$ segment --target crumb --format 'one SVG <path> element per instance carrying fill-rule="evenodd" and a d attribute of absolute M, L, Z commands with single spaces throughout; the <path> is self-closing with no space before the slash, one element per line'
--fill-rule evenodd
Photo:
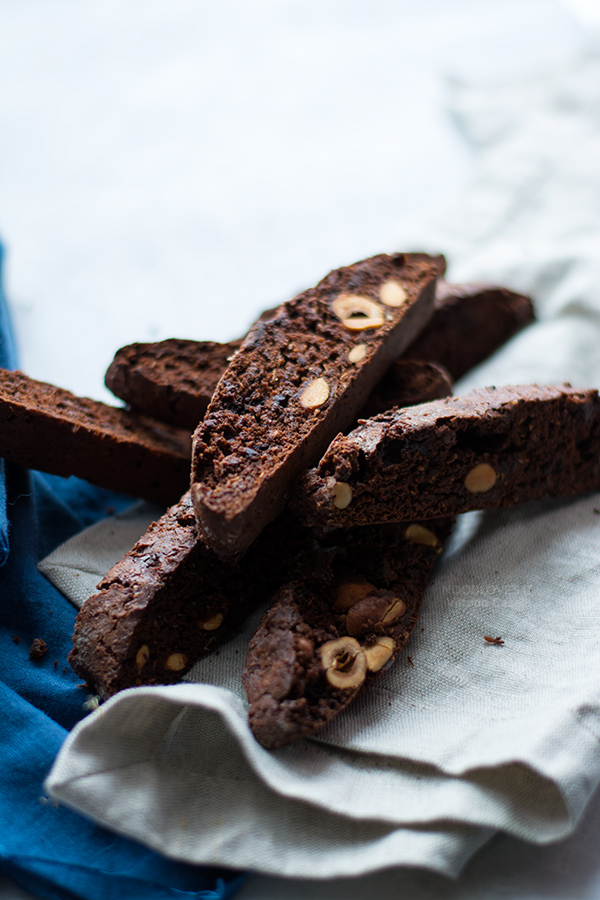
<path fill-rule="evenodd" d="M 115 513 L 115 507 L 112 505 L 110 505 L 105 508 L 106 515 L 109 516 L 113 516 Z"/>
<path fill-rule="evenodd" d="M 55 669 L 56 668 L 58 667 L 58 660 L 55 660 L 53 664 Z"/>
<path fill-rule="evenodd" d="M 595 514 L 600 515 L 600 508 L 594 508 L 593 511 Z"/>
<path fill-rule="evenodd" d="M 35 638 L 30 646 L 29 655 L 29 660 L 40 660 L 44 656 L 47 651 L 46 643 L 40 638 Z"/>
<path fill-rule="evenodd" d="M 502 640 L 500 636 L 495 638 L 488 635 L 484 635 L 484 640 L 489 643 L 497 645 L 502 645 L 504 644 L 504 640 Z"/>
<path fill-rule="evenodd" d="M 21 639 L 20 636 L 16 635 L 15 634 L 12 638 L 13 642 L 17 645 L 19 644 Z"/>
<path fill-rule="evenodd" d="M 414 667 L 414 663 L 409 655 L 408 657 L 407 655 L 407 659 L 410 665 Z"/>

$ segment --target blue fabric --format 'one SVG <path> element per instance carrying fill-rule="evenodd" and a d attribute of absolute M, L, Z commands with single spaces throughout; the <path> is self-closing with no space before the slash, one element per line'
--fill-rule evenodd
<path fill-rule="evenodd" d="M 0 244 L 0 367 L 11 369 L 16 368 L 16 352 L 14 339 L 3 291 L 3 274 L 4 252 Z M 0 567 L 4 564 L 7 558 L 9 549 L 9 543 L 6 489 L 6 477 L 4 460 L 0 459 Z"/>
<path fill-rule="evenodd" d="M 93 487 L 77 479 L 63 479 L 28 471 L 6 462 L 0 474 L 0 525 L 4 563 L 0 571 L 0 807 L 0 871 L 40 897 L 97 900 L 152 900 L 160 898 L 200 898 L 224 900 L 235 895 L 244 878 L 240 874 L 174 862 L 132 841 L 116 835 L 66 809 L 56 807 L 43 796 L 43 782 L 68 731 L 85 713 L 86 692 L 67 663 L 75 617 L 74 607 L 38 572 L 37 561 L 84 527 L 130 504 L 131 498 Z M 0 292 L 0 361 L 7 367 L 15 367 L 16 360 L 5 301 Z M 29 660 L 29 649 L 34 638 L 44 639 L 48 650 L 39 661 Z"/>

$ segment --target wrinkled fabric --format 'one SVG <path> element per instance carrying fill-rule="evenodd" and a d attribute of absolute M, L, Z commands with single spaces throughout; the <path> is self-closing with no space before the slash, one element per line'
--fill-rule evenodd
<path fill-rule="evenodd" d="M 226 861 L 263 873 L 314 879 L 368 873 L 408 865 L 452 875 L 497 831 L 542 845 L 571 835 L 600 780 L 600 618 L 598 614 L 600 493 L 463 516 L 427 592 L 418 628 L 404 657 L 372 688 L 314 738 L 269 754 L 256 744 L 249 731 L 240 677 L 246 644 L 256 618 L 218 654 L 198 663 L 185 685 L 127 690 L 75 728 L 63 748 L 46 784 L 54 797 L 100 822 L 188 861 L 216 864 Z M 570 381 L 576 386 L 600 386 L 600 211 L 596 202 L 600 186 L 600 55 L 592 50 L 566 68 L 532 79 L 487 89 L 454 84 L 455 116 L 481 160 L 473 185 L 421 236 L 409 235 L 404 246 L 422 246 L 448 254 L 450 280 L 489 280 L 533 294 L 539 319 L 457 386 L 457 392 L 491 384 Z M 147 829 L 149 810 L 160 810 L 160 825 Z M 485 635 L 501 636 L 503 644 L 486 643 Z M 120 797 L 117 807 L 105 797 Z"/>

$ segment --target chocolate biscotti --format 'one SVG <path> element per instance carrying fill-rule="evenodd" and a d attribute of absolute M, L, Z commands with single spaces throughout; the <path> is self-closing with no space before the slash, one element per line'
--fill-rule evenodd
<path fill-rule="evenodd" d="M 405 359 L 425 359 L 437 362 L 448 370 L 453 380 L 457 380 L 468 371 L 486 359 L 516 333 L 534 320 L 533 306 L 530 298 L 503 287 L 479 283 L 465 284 L 450 284 L 441 279 L 437 282 L 436 293 L 435 313 L 428 325 L 404 354 Z"/>
<path fill-rule="evenodd" d="M 180 501 L 166 512 L 107 574 L 98 585 L 98 592 L 85 602 L 77 617 L 69 661 L 75 671 L 102 700 L 121 690 L 135 685 L 178 682 L 198 658 L 221 644 L 258 602 L 264 601 L 289 574 L 296 558 L 306 551 L 308 530 L 302 528 L 290 517 L 279 518 L 276 527 L 267 530 L 245 558 L 243 567 L 222 562 L 197 539 L 197 530 L 189 490 Z"/>
<path fill-rule="evenodd" d="M 232 356 L 242 344 L 244 337 L 225 343 L 186 340 L 173 338 L 151 343 L 136 343 L 120 348 L 116 353 L 105 375 L 105 384 L 116 396 L 125 401 L 132 410 L 171 424 L 194 430 L 203 416 L 215 390 L 219 379 L 227 367 Z M 266 321 L 273 317 L 277 308 L 262 311 L 258 321 Z"/>
<path fill-rule="evenodd" d="M 422 329 L 432 314 L 437 267 L 434 261 L 421 254 L 382 255 L 330 273 L 320 284 L 283 305 L 272 320 L 255 325 L 223 375 L 203 420 L 194 434 L 192 458 L 192 496 L 201 539 L 222 558 L 239 558 L 261 531 L 283 508 L 286 492 L 296 475 L 318 458 L 335 434 L 348 428 L 385 371 Z"/>
<path fill-rule="evenodd" d="M 249 703 L 249 724 L 257 740 L 268 749 L 276 749 L 317 732 L 359 695 L 388 668 L 403 649 L 417 621 L 420 606 L 433 566 L 451 529 L 451 521 L 438 519 L 434 522 L 417 522 L 334 531 L 321 541 L 322 561 L 313 558 L 304 579 L 291 582 L 279 591 L 250 642 L 243 677 Z"/>
<path fill-rule="evenodd" d="M 175 428 L 87 398 L 79 397 L 63 389 L 33 379 L 18 371 L 0 370 L 0 456 L 27 467 L 62 476 L 74 475 L 106 488 L 165 504 L 179 498 L 189 483 L 189 465 L 191 441 L 189 432 Z"/>
<path fill-rule="evenodd" d="M 118 350 L 105 375 L 105 385 L 118 397 L 126 402 L 130 408 L 164 422 L 194 430 L 204 414 L 220 378 L 227 367 L 230 358 L 242 344 L 241 340 L 227 343 L 199 342 L 174 338 L 152 343 L 136 343 L 123 347 Z"/>
<path fill-rule="evenodd" d="M 139 684 L 166 683 L 179 680 L 200 657 L 220 645 L 258 602 L 262 602 L 291 577 L 291 572 L 315 552 L 316 543 L 312 530 L 306 529 L 286 512 L 265 529 L 239 566 L 222 562 L 197 539 L 197 529 L 189 492 L 168 511 L 109 572 L 99 585 L 99 592 L 87 600 L 77 618 L 70 661 L 76 671 L 103 700 L 119 690 Z M 423 376 L 424 364 L 407 362 L 402 384 L 407 402 L 419 403 L 431 389 L 431 379 Z"/>
<path fill-rule="evenodd" d="M 597 390 L 578 390 L 566 385 L 557 387 L 519 386 L 493 387 L 380 415 L 362 423 L 348 435 L 335 438 L 317 467 L 302 475 L 292 505 L 305 523 L 333 526 L 365 525 L 380 522 L 453 515 L 471 510 L 498 508 L 546 498 L 561 497 L 600 488 L 600 401 Z"/>
<path fill-rule="evenodd" d="M 217 385 L 233 354 L 241 345 L 242 339 L 224 344 L 175 339 L 160 342 L 131 344 L 118 350 L 105 376 L 106 386 L 134 410 L 165 422 L 194 429 L 203 416 Z M 403 359 L 423 360 L 436 363 L 447 369 L 455 380 L 488 357 L 509 338 L 533 319 L 533 309 L 530 299 L 501 287 L 478 284 L 450 284 L 438 278 L 434 314 L 421 334 L 402 355 Z M 445 261 L 439 257 L 438 272 L 443 272 Z M 268 310 L 262 316 L 265 320 L 273 316 L 274 310 Z"/>

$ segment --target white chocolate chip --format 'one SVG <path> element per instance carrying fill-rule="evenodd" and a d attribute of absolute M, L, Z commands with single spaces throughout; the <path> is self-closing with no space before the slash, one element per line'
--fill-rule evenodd
<path fill-rule="evenodd" d="M 382 303 L 387 306 L 397 308 L 405 304 L 408 299 L 407 291 L 397 282 L 392 280 L 387 280 L 381 287 L 379 293 Z"/>
<path fill-rule="evenodd" d="M 332 302 L 332 309 L 335 314 L 349 330 L 356 331 L 380 327 L 384 324 L 385 318 L 382 308 L 374 301 L 364 296 L 348 294 L 341 294 Z"/>
<path fill-rule="evenodd" d="M 149 660 L 150 654 L 148 646 L 144 644 L 139 648 L 137 652 L 135 661 L 138 672 L 141 672 L 142 669 Z"/>
<path fill-rule="evenodd" d="M 433 532 L 421 525 L 415 523 L 408 526 L 405 532 L 405 536 L 407 540 L 413 543 L 429 546 L 433 547 L 439 554 L 442 550 L 442 544 Z"/>
<path fill-rule="evenodd" d="M 180 671 L 186 667 L 187 663 L 187 658 L 184 654 L 175 652 L 171 654 L 168 658 L 166 664 L 166 668 L 172 671 Z"/>
<path fill-rule="evenodd" d="M 364 344 L 359 344 L 352 348 L 348 353 L 347 358 L 350 363 L 356 364 L 360 362 L 365 358 L 367 350 L 367 345 L 363 343 Z"/>
<path fill-rule="evenodd" d="M 483 493 L 489 491 L 495 484 L 497 480 L 497 474 L 493 467 L 487 463 L 480 463 L 470 470 L 465 479 L 465 486 L 470 493 Z"/>
<path fill-rule="evenodd" d="M 206 631 L 212 631 L 218 629 L 223 622 L 224 616 L 222 612 L 220 612 L 205 620 L 198 621 L 198 627 Z"/>
<path fill-rule="evenodd" d="M 344 482 L 336 482 L 336 483 L 333 489 L 333 506 L 340 510 L 347 508 L 351 503 L 353 494 L 350 485 Z"/>
<path fill-rule="evenodd" d="M 324 378 L 320 377 L 311 382 L 304 390 L 300 398 L 300 403 L 304 408 L 311 409 L 317 408 L 324 404 L 329 397 L 330 391 L 329 386 Z"/>

